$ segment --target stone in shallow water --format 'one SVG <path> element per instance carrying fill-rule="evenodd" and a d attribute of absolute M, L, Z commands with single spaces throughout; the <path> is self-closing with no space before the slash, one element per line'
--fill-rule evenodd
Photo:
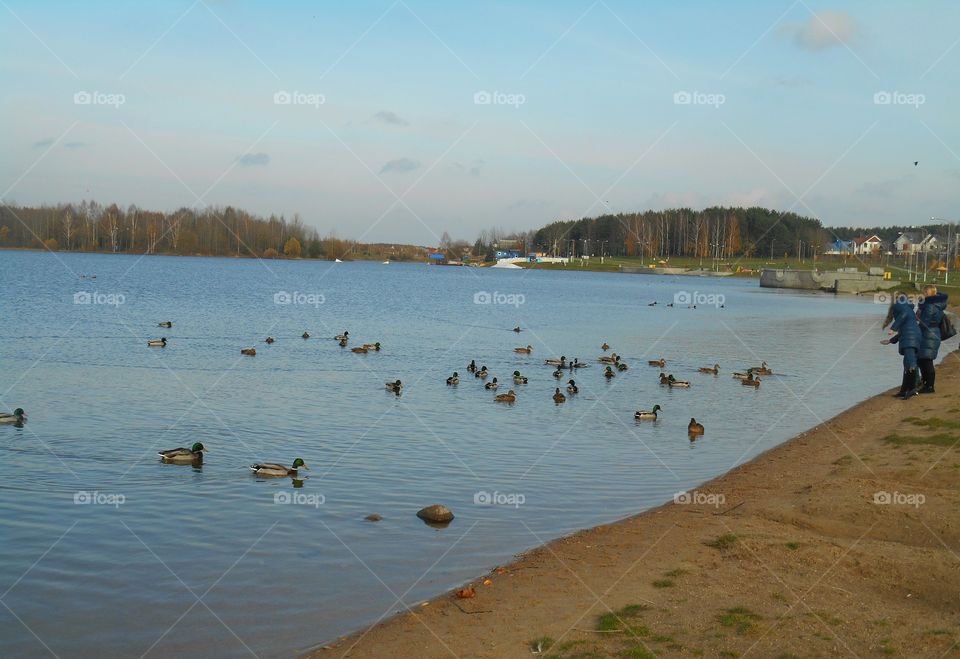
<path fill-rule="evenodd" d="M 445 506 L 437 504 L 425 507 L 417 512 L 418 517 L 430 522 L 443 523 L 449 522 L 454 519 L 454 514 Z"/>
<path fill-rule="evenodd" d="M 366 521 L 375 522 L 382 520 L 382 516 L 378 514 L 370 514 L 364 518 Z"/>

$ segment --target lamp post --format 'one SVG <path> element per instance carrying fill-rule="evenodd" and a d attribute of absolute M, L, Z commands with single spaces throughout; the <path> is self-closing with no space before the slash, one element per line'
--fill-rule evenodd
<path fill-rule="evenodd" d="M 941 221 L 947 224 L 948 230 L 948 238 L 946 250 L 945 269 L 946 267 L 945 274 L 944 284 L 949 284 L 949 271 L 951 260 L 951 249 L 953 249 L 954 259 L 956 255 L 956 245 L 953 238 L 953 229 L 955 222 L 943 218 L 931 217 L 931 221 Z"/>

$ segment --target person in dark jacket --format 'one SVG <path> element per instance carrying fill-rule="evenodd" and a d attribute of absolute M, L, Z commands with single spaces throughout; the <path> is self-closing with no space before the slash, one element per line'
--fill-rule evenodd
<path fill-rule="evenodd" d="M 924 288 L 924 296 L 918 305 L 917 317 L 922 337 L 918 353 L 918 363 L 923 385 L 919 393 L 935 393 L 934 387 L 936 375 L 934 363 L 941 343 L 940 324 L 947 307 L 948 296 L 944 293 L 938 293 L 936 286 L 929 285 Z"/>
<path fill-rule="evenodd" d="M 893 296 L 883 327 L 889 326 L 895 334 L 889 338 L 882 340 L 882 344 L 897 344 L 899 354 L 903 356 L 903 375 L 900 391 L 896 394 L 897 398 L 905 399 L 918 394 L 917 385 L 918 352 L 922 338 L 912 302 L 905 293 L 898 291 Z"/>

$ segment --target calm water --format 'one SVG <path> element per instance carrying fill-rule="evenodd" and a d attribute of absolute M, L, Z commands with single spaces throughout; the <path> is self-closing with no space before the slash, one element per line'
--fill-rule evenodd
<path fill-rule="evenodd" d="M 531 272 L 370 263 L 259 262 L 247 260 L 0 252 L 0 407 L 27 409 L 26 427 L 0 426 L 0 455 L 7 469 L 0 487 L 0 603 L 0 656 L 40 656 L 48 649 L 63 657 L 160 655 L 289 656 L 461 583 L 544 541 L 656 505 L 900 381 L 896 350 L 878 345 L 880 308 L 862 299 L 763 291 L 752 281 L 565 272 Z M 464 368 L 473 357 L 506 382 L 516 368 L 531 378 L 514 406 L 499 405 Z M 542 359 L 561 354 L 594 363 L 574 373 L 582 393 L 558 407 L 550 399 L 556 383 Z M 246 467 L 256 460 L 291 462 L 297 456 L 313 467 L 300 489 L 289 480 L 257 480 Z M 211 449 L 202 468 L 161 464 L 155 451 L 198 442 Z M 677 291 L 725 295 L 725 308 L 665 308 Z M 631 365 L 630 370 L 607 382 L 595 361 L 605 340 Z M 776 372 L 755 392 L 729 375 L 765 358 Z M 414 516 L 417 508 L 443 502 L 458 515 L 446 529 L 430 528 Z M 689 390 L 664 390 L 646 360 L 662 356 L 677 377 L 694 381 Z M 381 341 L 381 353 L 354 355 L 328 338 L 345 329 L 358 341 Z M 521 506 L 474 504 L 479 491 L 523 495 Z M 522 305 L 474 303 L 477 292 L 504 295 L 523 295 Z M 635 424 L 632 412 L 658 403 L 664 408 L 659 422 Z M 275 304 L 279 291 L 312 295 L 323 304 Z M 684 429 L 692 415 L 707 426 L 706 436 L 691 444 Z M 382 382 L 399 378 L 407 384 L 401 398 L 386 393 Z M 98 492 L 100 504 L 75 505 L 77 492 Z M 718 378 L 694 372 L 716 361 L 722 366 Z M 165 349 L 147 348 L 145 341 L 163 335 L 170 341 Z M 301 503 L 275 503 L 276 493 L 297 494 Z M 453 369 L 462 373 L 459 388 L 443 384 Z M 74 304 L 77 293 L 96 293 L 93 304 Z M 514 355 L 513 346 L 533 344 L 533 355 Z M 257 357 L 241 357 L 239 349 L 256 344 Z M 370 512 L 384 516 L 378 524 L 363 521 Z"/>

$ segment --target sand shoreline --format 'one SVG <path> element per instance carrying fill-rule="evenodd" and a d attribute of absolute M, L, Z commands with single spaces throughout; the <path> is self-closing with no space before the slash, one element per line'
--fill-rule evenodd
<path fill-rule="evenodd" d="M 889 391 L 869 399 L 695 488 L 702 501 L 685 504 L 668 503 L 616 522 L 582 530 L 519 555 L 515 561 L 467 584 L 477 596 L 460 600 L 453 591 L 312 651 L 314 657 L 422 656 L 427 657 L 632 656 L 766 656 L 900 654 L 915 656 L 960 656 L 960 596 L 960 461 L 955 444 L 960 441 L 960 352 L 950 352 L 938 368 L 937 394 L 902 401 L 891 399 Z"/>

